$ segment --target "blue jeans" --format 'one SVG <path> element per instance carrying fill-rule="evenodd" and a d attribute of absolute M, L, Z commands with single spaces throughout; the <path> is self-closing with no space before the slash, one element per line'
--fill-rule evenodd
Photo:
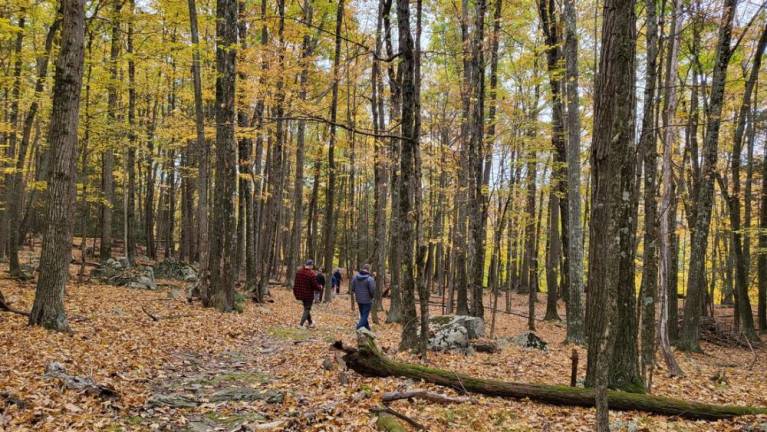
<path fill-rule="evenodd" d="M 364 304 L 358 303 L 360 315 L 360 319 L 355 329 L 365 328 L 371 330 L 369 325 L 368 318 L 372 307 L 371 303 Z"/>

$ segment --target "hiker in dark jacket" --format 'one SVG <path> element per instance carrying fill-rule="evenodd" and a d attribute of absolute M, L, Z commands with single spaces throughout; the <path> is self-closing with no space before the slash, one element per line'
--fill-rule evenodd
<path fill-rule="evenodd" d="M 370 264 L 364 264 L 358 274 L 353 277 L 351 284 L 351 289 L 355 297 L 359 307 L 360 319 L 355 329 L 365 328 L 370 330 L 370 326 L 368 320 L 369 315 L 375 295 L 376 284 L 374 279 L 370 274 Z"/>
<path fill-rule="evenodd" d="M 331 279 L 332 288 L 334 289 L 336 294 L 340 294 L 340 287 L 342 279 L 342 275 L 340 271 L 340 269 L 336 268 L 333 273 Z"/>
<path fill-rule="evenodd" d="M 293 291 L 295 298 L 303 302 L 303 314 L 299 326 L 303 326 L 306 321 L 311 329 L 314 327 L 311 315 L 311 309 L 315 296 L 315 292 L 321 291 L 322 287 L 318 284 L 316 276 L 313 270 L 314 260 L 308 259 L 300 270 L 296 273 Z"/>
<path fill-rule="evenodd" d="M 326 279 L 324 274 L 322 270 L 319 270 L 316 275 L 316 278 L 317 282 L 322 289 L 324 289 L 326 283 Z M 315 292 L 314 299 L 314 303 L 318 303 L 322 301 L 322 291 L 318 291 L 320 292 Z"/>

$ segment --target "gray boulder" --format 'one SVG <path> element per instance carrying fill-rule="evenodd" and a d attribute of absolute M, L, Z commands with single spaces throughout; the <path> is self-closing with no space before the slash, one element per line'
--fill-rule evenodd
<path fill-rule="evenodd" d="M 465 328 L 469 339 L 476 339 L 484 337 L 484 322 L 481 318 L 463 315 L 443 315 L 430 318 L 430 329 L 434 331 L 446 326 L 460 326 Z"/>
<path fill-rule="evenodd" d="M 118 286 L 124 286 L 135 289 L 155 290 L 157 287 L 152 267 L 146 266 L 142 266 L 124 267 L 123 264 L 110 258 L 93 270 L 91 274 L 93 277 L 107 284 Z"/>
<path fill-rule="evenodd" d="M 459 315 L 448 315 L 432 317 L 429 324 L 430 329 L 429 346 L 431 349 L 439 351 L 458 350 L 465 351 L 469 350 L 469 341 L 484 336 L 484 323 L 481 318 Z"/>
<path fill-rule="evenodd" d="M 547 350 L 547 343 L 533 332 L 529 331 L 526 331 L 514 337 L 511 341 L 516 345 L 523 348 L 530 348 L 537 349 L 545 351 Z"/>
<path fill-rule="evenodd" d="M 469 341 L 467 329 L 459 325 L 455 325 L 451 326 L 445 326 L 441 328 L 429 338 L 428 343 L 430 349 L 437 351 L 461 350 L 463 351 L 468 350 L 469 346 Z"/>
<path fill-rule="evenodd" d="M 198 277 L 197 270 L 189 264 L 170 258 L 168 258 L 156 265 L 156 274 L 158 278 L 180 280 L 186 282 L 196 282 Z"/>

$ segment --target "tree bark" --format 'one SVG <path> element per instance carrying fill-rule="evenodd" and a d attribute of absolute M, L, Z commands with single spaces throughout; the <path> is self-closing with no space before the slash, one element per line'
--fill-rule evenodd
<path fill-rule="evenodd" d="M 644 223 L 645 227 L 642 276 L 640 292 L 641 340 L 640 361 L 640 370 L 642 378 L 649 388 L 655 361 L 655 326 L 658 268 L 656 251 L 658 234 L 657 203 L 657 154 L 656 131 L 656 88 L 658 64 L 658 30 L 657 7 L 655 0 L 645 0 L 646 20 L 646 55 L 645 88 L 643 98 L 643 116 L 639 147 L 644 171 Z"/>
<path fill-rule="evenodd" d="M 739 322 L 739 332 L 752 341 L 759 339 L 754 325 L 752 309 L 748 291 L 749 275 L 745 237 L 741 221 L 741 187 L 740 183 L 741 155 L 744 140 L 746 120 L 751 110 L 751 98 L 760 70 L 762 56 L 767 45 L 767 25 L 762 32 L 754 54 L 754 61 L 748 78 L 746 82 L 742 101 L 738 115 L 733 144 L 733 150 L 730 165 L 732 177 L 732 191 L 728 194 L 724 191 L 727 200 L 735 265 L 735 290 L 737 322 Z"/>
<path fill-rule="evenodd" d="M 417 333 L 418 324 L 415 305 L 416 273 L 414 258 L 414 245 L 416 240 L 413 198 L 413 192 L 420 187 L 416 173 L 415 160 L 418 149 L 418 137 L 415 133 L 416 109 L 417 104 L 416 96 L 414 43 L 410 28 L 409 0 L 397 0 L 397 14 L 398 34 L 401 62 L 399 66 L 402 94 L 401 117 L 401 146 L 399 192 L 396 203 L 401 218 L 397 241 L 397 247 L 401 255 L 402 273 L 404 277 L 402 288 L 402 300 L 403 322 L 400 349 L 405 350 L 418 348 L 419 340 Z"/>
<path fill-rule="evenodd" d="M 236 212 L 234 200 L 237 186 L 237 148 L 235 136 L 235 98 L 237 23 L 237 0 L 217 0 L 216 13 L 217 17 L 216 30 L 216 68 L 217 72 L 216 85 L 216 177 L 214 198 L 215 202 L 210 243 L 210 289 L 209 296 L 210 306 L 226 312 L 234 310 L 234 296 L 236 240 Z"/>
<path fill-rule="evenodd" d="M 192 58 L 192 78 L 194 90 L 196 146 L 199 160 L 198 173 L 198 246 L 200 254 L 199 260 L 200 266 L 199 278 L 200 282 L 200 295 L 205 305 L 209 300 L 208 289 L 210 281 L 208 267 L 209 256 L 208 197 L 209 155 L 209 149 L 205 139 L 201 76 L 201 65 L 198 26 L 195 0 L 188 0 L 188 6 L 190 18 L 190 30 L 193 47 Z M 153 247 L 149 250 L 154 251 Z"/>
<path fill-rule="evenodd" d="M 129 142 L 127 150 L 126 165 L 127 175 L 128 179 L 126 196 L 127 196 L 125 220 L 125 252 L 128 259 L 129 263 L 133 264 L 136 256 L 136 237 L 135 233 L 136 229 L 135 207 L 136 177 L 135 169 L 136 149 L 135 116 L 136 118 L 136 90 L 134 51 L 134 24 L 133 26 L 135 4 L 134 0 L 129 0 L 130 13 L 130 17 L 128 21 L 127 42 L 128 66 L 128 134 Z"/>
<path fill-rule="evenodd" d="M 566 155 L 567 159 L 567 194 L 568 216 L 566 221 L 570 237 L 568 244 L 568 297 L 566 305 L 567 309 L 567 341 L 581 344 L 585 342 L 583 315 L 583 246 L 580 240 L 583 236 L 583 230 L 581 218 L 581 197 L 580 140 L 581 126 L 579 108 L 578 79 L 579 75 L 577 55 L 578 47 L 575 0 L 565 0 L 563 16 L 565 24 L 565 44 L 567 113 L 567 126 L 568 138 Z"/>
<path fill-rule="evenodd" d="M 587 384 L 596 386 L 597 430 L 609 430 L 607 407 L 609 402 L 607 387 L 611 377 L 617 372 L 625 372 L 612 363 L 615 342 L 618 331 L 618 304 L 622 259 L 625 232 L 630 228 L 626 217 L 632 192 L 628 186 L 634 181 L 633 171 L 626 179 L 627 164 L 635 164 L 635 158 L 630 156 L 634 141 L 633 131 L 634 99 L 633 92 L 635 45 L 636 35 L 635 0 L 607 0 L 604 6 L 599 67 L 595 83 L 593 142 L 591 151 L 592 183 L 592 202 L 589 232 L 589 255 L 587 311 L 588 341 Z"/>
<path fill-rule="evenodd" d="M 101 205 L 101 237 L 99 253 L 101 262 L 111 258 L 112 246 L 112 211 L 114 204 L 114 180 L 113 176 L 114 164 L 114 157 L 113 150 L 108 147 L 102 154 L 102 170 L 101 189 L 104 201 Z M 113 10 L 111 36 L 110 61 L 109 65 L 110 81 L 108 88 L 108 119 L 110 123 L 117 123 L 117 93 L 118 69 L 117 65 L 120 49 L 120 17 L 123 0 L 113 0 Z"/>
<path fill-rule="evenodd" d="M 35 298 L 29 320 L 30 325 L 40 325 L 50 329 L 64 331 L 69 329 L 63 302 L 65 285 L 68 279 L 71 256 L 73 211 L 76 195 L 76 149 L 83 67 L 85 19 L 84 14 L 84 4 L 82 0 L 61 0 L 62 17 L 61 42 L 55 75 L 49 135 L 50 150 L 52 158 L 49 167 L 48 178 L 46 216 L 47 221 L 42 247 L 40 265 L 45 271 L 40 274 L 36 288 Z"/>
<path fill-rule="evenodd" d="M 676 129 L 672 124 L 676 107 L 676 89 L 672 77 L 676 70 L 680 37 L 677 30 L 680 26 L 679 0 L 674 0 L 672 8 L 671 43 L 668 54 L 665 75 L 665 89 L 663 119 L 664 130 L 662 172 L 662 201 L 659 216 L 660 234 L 659 268 L 660 304 L 660 320 L 658 324 L 658 332 L 661 351 L 669 373 L 673 376 L 678 376 L 684 374 L 673 356 L 670 344 L 672 333 L 675 337 L 677 323 L 676 284 L 677 268 L 675 264 L 678 260 L 675 244 L 676 203 L 674 196 L 675 192 L 672 168 L 672 160 Z"/>
<path fill-rule="evenodd" d="M 10 175 L 11 179 L 10 196 L 6 199 L 8 210 L 8 232 L 9 272 L 12 276 L 21 274 L 19 266 L 18 253 L 18 246 L 23 240 L 21 226 L 21 209 L 24 193 L 24 185 L 23 170 L 31 138 L 31 132 L 39 106 L 39 98 L 44 89 L 47 76 L 48 64 L 54 38 L 60 26 L 61 20 L 58 16 L 49 28 L 45 40 L 44 51 L 37 59 L 37 75 L 32 102 L 25 116 L 22 128 L 22 133 L 15 165 L 15 171 Z M 11 136 L 15 135 L 14 131 Z"/>
<path fill-rule="evenodd" d="M 685 302 L 683 327 L 678 344 L 679 348 L 686 351 L 701 351 L 700 344 L 699 324 L 705 299 L 705 255 L 707 244 L 713 203 L 714 183 L 718 156 L 717 151 L 727 67 L 732 53 L 730 47 L 733 19 L 738 0 L 724 0 L 723 14 L 720 27 L 713 73 L 703 154 L 703 166 L 701 167 L 700 184 L 696 189 L 693 201 L 695 209 L 695 225 L 691 227 L 690 268 L 687 285 L 687 298 Z"/>
<path fill-rule="evenodd" d="M 326 191 L 324 236 L 324 246 L 323 268 L 332 270 L 335 248 L 335 222 L 334 218 L 336 169 L 335 164 L 336 124 L 338 104 L 338 90 L 340 78 L 339 74 L 341 50 L 341 35 L 344 12 L 344 0 L 339 0 L 336 13 L 335 42 L 334 59 L 332 71 L 332 80 L 330 116 L 330 127 L 328 151 L 328 179 Z M 330 302 L 333 296 L 332 288 L 327 277 L 323 301 Z"/>

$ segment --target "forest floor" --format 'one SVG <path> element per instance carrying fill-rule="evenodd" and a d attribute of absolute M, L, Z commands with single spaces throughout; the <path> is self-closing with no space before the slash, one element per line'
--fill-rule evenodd
<path fill-rule="evenodd" d="M 247 301 L 242 313 L 223 314 L 187 302 L 179 282 L 162 281 L 158 291 L 144 291 L 91 283 L 78 284 L 75 277 L 67 288 L 66 307 L 72 331 L 71 335 L 27 327 L 25 317 L 0 312 L 0 431 L 127 430 L 276 430 L 375 431 L 375 418 L 369 410 L 379 405 L 383 392 L 416 388 L 456 395 L 452 390 L 398 378 L 364 378 L 351 371 L 343 371 L 329 346 L 336 339 L 354 345 L 355 311 L 351 310 L 347 294 L 314 308 L 315 330 L 296 327 L 302 308 L 287 288 L 272 286 L 272 303 L 260 305 Z M 472 402 L 448 405 L 422 401 L 396 401 L 390 406 L 435 431 L 593 431 L 594 409 L 551 406 L 526 400 L 512 400 L 472 395 Z M 661 363 L 653 379 L 653 394 L 717 403 L 767 406 L 766 349 L 756 350 L 757 362 L 750 350 L 727 349 L 705 344 L 705 354 L 676 354 L 687 377 L 669 379 Z M 538 321 L 538 334 L 549 343 L 549 351 L 527 350 L 511 345 L 496 354 L 429 353 L 427 364 L 480 376 L 510 381 L 569 384 L 571 345 L 564 345 L 564 324 Z M 738 418 L 731 421 L 697 422 L 636 412 L 611 413 L 614 430 L 651 431 L 767 431 L 767 416 Z M 121 396 L 119 400 L 104 400 L 63 389 L 58 381 L 44 377 L 45 366 L 54 361 L 63 364 L 69 374 L 93 378 L 97 382 L 113 386 Z M 34 283 L 11 281 L 1 267 L 0 290 L 17 309 L 30 310 L 34 294 Z M 408 353 L 395 353 L 400 333 L 399 324 L 373 325 L 379 344 L 393 357 L 418 363 L 422 361 Z M 499 313 L 496 334 L 513 337 L 526 329 L 526 317 Z M 513 310 L 527 311 L 526 296 L 512 296 Z M 578 378 L 583 379 L 586 352 L 578 347 L 581 364 Z M 724 372 L 726 382 L 712 382 L 711 377 Z M 538 315 L 543 317 L 545 300 L 541 294 Z M 440 314 L 438 304 L 430 313 Z"/>

